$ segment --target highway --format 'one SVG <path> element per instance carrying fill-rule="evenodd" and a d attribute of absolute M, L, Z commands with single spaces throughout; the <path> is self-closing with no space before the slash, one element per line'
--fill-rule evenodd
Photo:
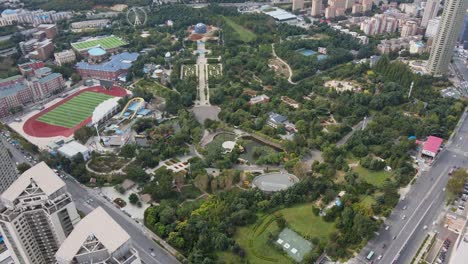
<path fill-rule="evenodd" d="M 78 210 L 86 214 L 92 211 L 94 208 L 101 207 L 130 235 L 135 248 L 139 253 L 141 260 L 146 264 L 173 264 L 180 263 L 177 259 L 152 240 L 157 238 L 156 236 L 147 230 L 142 224 L 138 223 L 126 215 L 110 202 L 99 195 L 98 191 L 86 187 L 78 183 L 72 176 L 68 176 L 65 180 L 68 191 L 72 196 Z M 22 163 L 24 162 L 32 165 L 20 151 L 3 138 L 0 139 L 3 140 L 4 144 L 10 151 L 14 162 Z M 152 248 L 154 256 L 150 253 Z"/>
<path fill-rule="evenodd" d="M 466 167 L 468 156 L 468 121 L 466 111 L 462 117 L 455 133 L 444 149 L 442 149 L 438 156 L 428 171 L 423 171 L 412 186 L 410 190 L 405 196 L 401 198 L 399 203 L 385 222 L 374 239 L 373 238 L 361 252 L 358 257 L 350 261 L 350 263 L 370 263 L 366 258 L 367 254 L 371 251 L 376 252 L 372 263 L 381 263 L 385 264 L 394 263 L 410 263 L 427 233 L 434 227 L 434 223 L 442 212 L 445 204 L 445 187 L 449 178 L 448 171 L 454 166 Z M 389 229 L 385 230 L 385 225 L 389 225 Z M 381 260 L 376 259 L 382 254 Z M 423 226 L 427 226 L 426 231 Z"/>

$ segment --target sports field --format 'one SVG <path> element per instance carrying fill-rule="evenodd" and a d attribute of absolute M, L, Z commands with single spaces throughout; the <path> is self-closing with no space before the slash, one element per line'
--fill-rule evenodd
<path fill-rule="evenodd" d="M 71 44 L 75 49 L 80 50 L 92 48 L 98 46 L 99 46 L 104 49 L 111 49 L 126 45 L 129 44 L 124 41 L 114 36 L 108 36 L 110 37 L 105 37 L 103 38 L 85 41 L 73 43 Z"/>
<path fill-rule="evenodd" d="M 59 126 L 68 128 L 72 128 L 76 126 L 82 122 L 87 118 L 92 115 L 93 111 L 99 104 L 108 99 L 113 98 L 113 96 L 108 95 L 101 93 L 86 91 L 73 98 L 72 99 L 39 117 L 37 120 L 51 125 Z"/>

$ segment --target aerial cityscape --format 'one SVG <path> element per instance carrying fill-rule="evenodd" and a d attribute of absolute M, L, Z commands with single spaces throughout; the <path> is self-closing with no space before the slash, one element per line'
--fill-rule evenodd
<path fill-rule="evenodd" d="M 0 13 L 0 264 L 238 264 L 468 264 L 468 0 L 269 0 L 260 2 L 243 0 L 83 0 L 1 0 Z"/>

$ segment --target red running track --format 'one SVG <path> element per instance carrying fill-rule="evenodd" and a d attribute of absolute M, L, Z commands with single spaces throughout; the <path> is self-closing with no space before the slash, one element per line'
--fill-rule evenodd
<path fill-rule="evenodd" d="M 74 131 L 86 125 L 92 121 L 92 117 L 90 116 L 84 120 L 79 124 L 73 128 L 69 128 L 58 126 L 48 124 L 37 120 L 41 116 L 45 114 L 70 100 L 76 96 L 82 93 L 87 91 L 96 92 L 118 97 L 123 97 L 127 95 L 127 92 L 124 88 L 117 86 L 112 87 L 110 90 L 106 90 L 98 86 L 94 86 L 80 91 L 49 107 L 31 117 L 27 120 L 23 126 L 23 129 L 25 133 L 31 136 L 38 137 L 50 137 L 61 136 L 68 137 L 73 135 Z"/>

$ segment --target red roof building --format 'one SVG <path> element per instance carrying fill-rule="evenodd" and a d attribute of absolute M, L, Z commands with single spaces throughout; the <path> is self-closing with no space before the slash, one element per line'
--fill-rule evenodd
<path fill-rule="evenodd" d="M 437 154 L 443 141 L 443 139 L 438 137 L 433 136 L 429 136 L 424 145 L 422 152 L 422 154 L 435 158 L 435 157 Z"/>

